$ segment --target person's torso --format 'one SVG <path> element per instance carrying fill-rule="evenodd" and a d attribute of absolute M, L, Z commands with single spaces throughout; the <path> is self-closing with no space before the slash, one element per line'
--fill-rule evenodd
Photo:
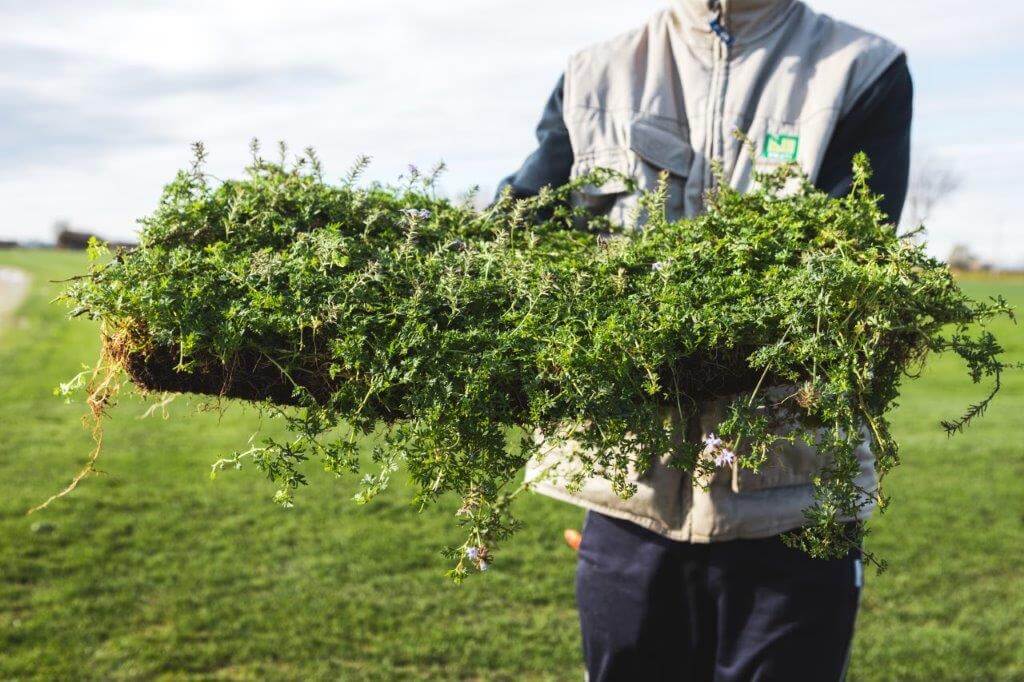
<path fill-rule="evenodd" d="M 744 23 L 730 36 L 728 2 L 719 34 L 710 28 L 716 14 L 696 0 L 676 0 L 676 6 L 656 14 L 644 27 L 577 53 L 570 60 L 565 79 L 564 116 L 574 153 L 573 178 L 600 166 L 615 169 L 638 180 L 641 189 L 653 189 L 662 171 L 669 171 L 668 217 L 693 216 L 703 210 L 703 195 L 715 182 L 714 164 L 720 165 L 719 175 L 736 189 L 750 190 L 754 171 L 793 160 L 814 181 L 837 123 L 870 85 L 902 52 L 888 41 L 815 12 L 795 0 L 735 0 L 731 4 Z M 625 223 L 636 197 L 624 194 L 622 184 L 610 183 L 602 188 L 591 188 L 581 200 Z M 740 14 L 750 4 L 757 21 Z"/>
<path fill-rule="evenodd" d="M 668 218 L 695 216 L 703 210 L 703 195 L 720 177 L 742 192 L 751 188 L 754 170 L 794 161 L 814 180 L 836 125 L 862 94 L 902 52 L 887 41 L 814 12 L 801 3 L 790 0 L 724 0 L 726 12 L 721 17 L 708 11 L 703 0 L 675 0 L 677 7 L 656 14 L 644 27 L 574 54 L 565 73 L 563 112 L 574 154 L 573 178 L 603 166 L 635 178 L 641 190 L 656 188 L 662 171 L 668 171 Z M 814 448 L 800 443 L 781 444 L 759 475 L 743 469 L 719 471 L 706 487 L 695 486 L 683 472 L 656 459 L 643 475 L 634 475 L 637 491 L 630 499 L 620 499 L 605 480 L 596 476 L 572 494 L 559 480 L 537 481 L 538 492 L 635 522 L 674 539 L 705 542 L 744 537 L 763 537 L 793 529 L 803 522 L 803 510 L 814 500 L 810 483 L 823 464 Z M 583 191 L 577 200 L 621 223 L 629 223 L 637 198 L 623 182 L 614 181 Z M 728 398 L 703 404 L 688 424 L 679 424 L 680 438 L 698 439 L 715 429 Z M 873 456 L 867 443 L 857 451 L 863 469 L 857 483 L 867 490 L 874 488 Z M 730 40 L 730 6 L 735 13 L 736 29 Z M 531 478 L 546 468 L 534 462 Z M 718 33 L 710 24 L 718 18 Z"/>

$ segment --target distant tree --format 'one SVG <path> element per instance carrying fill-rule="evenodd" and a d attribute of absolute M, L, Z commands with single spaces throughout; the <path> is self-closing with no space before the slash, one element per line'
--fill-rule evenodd
<path fill-rule="evenodd" d="M 962 186 L 962 176 L 943 162 L 933 157 L 926 156 L 912 168 L 909 181 L 904 224 L 914 228 L 924 223 L 931 217 L 934 207 L 939 203 L 946 200 Z"/>
<path fill-rule="evenodd" d="M 991 267 L 986 264 L 964 244 L 955 244 L 951 250 L 947 260 L 949 266 L 954 269 L 968 271 L 987 270 Z"/>

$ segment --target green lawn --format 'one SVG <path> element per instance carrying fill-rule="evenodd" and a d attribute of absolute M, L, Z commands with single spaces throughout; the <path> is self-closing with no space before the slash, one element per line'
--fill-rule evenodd
<path fill-rule="evenodd" d="M 64 485 L 91 449 L 81 404 L 66 405 L 52 394 L 53 387 L 96 359 L 99 340 L 91 322 L 65 322 L 63 308 L 47 303 L 60 288 L 48 281 L 82 270 L 85 262 L 79 254 L 0 251 L 0 265 L 18 266 L 33 275 L 33 290 L 17 318 L 0 321 L 0 588 L 0 679 L 581 679 L 573 588 L 574 558 L 559 539 L 562 527 L 580 524 L 580 511 L 536 496 L 519 505 L 526 527 L 503 549 L 493 570 L 458 587 L 446 582 L 439 546 L 460 539 L 447 507 L 416 514 L 402 485 L 363 508 L 349 501 L 355 486 L 316 475 L 294 509 L 284 511 L 269 501 L 273 489 L 253 468 L 227 472 L 211 483 L 208 467 L 218 456 L 242 445 L 258 424 L 255 412 L 237 407 L 198 415 L 183 399 L 170 405 L 171 418 L 138 419 L 146 405 L 126 398 L 107 423 L 102 477 L 89 478 L 73 495 L 28 518 L 23 512 Z M 874 524 L 869 546 L 892 562 L 888 574 L 868 577 L 851 675 L 854 680 L 1021 680 L 1024 672 L 1024 374 L 1009 377 L 1002 399 L 965 435 L 948 440 L 937 424 L 976 397 L 953 363 L 940 359 L 906 391 L 895 421 L 905 463 L 889 480 L 894 506 Z M 1024 279 L 966 282 L 973 294 L 1001 293 L 1024 309 Z M 1024 359 L 1024 332 L 1006 323 L 998 331 L 1017 359 Z"/>

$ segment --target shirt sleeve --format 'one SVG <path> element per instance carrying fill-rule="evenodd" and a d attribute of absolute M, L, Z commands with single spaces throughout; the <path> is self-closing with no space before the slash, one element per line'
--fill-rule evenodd
<path fill-rule="evenodd" d="M 538 147 L 524 162 L 516 172 L 502 180 L 498 187 L 497 196 L 500 196 L 506 187 L 510 187 L 515 196 L 522 197 L 535 195 L 545 186 L 560 187 L 568 182 L 574 158 L 568 132 L 563 117 L 563 96 L 564 74 L 559 80 L 546 105 L 536 130 Z"/>
<path fill-rule="evenodd" d="M 816 184 L 818 188 L 836 197 L 845 195 L 852 186 L 852 160 L 857 151 L 864 151 L 870 160 L 873 173 L 870 182 L 871 190 L 884 196 L 879 205 L 893 223 L 898 221 L 903 208 L 908 186 L 913 89 L 912 82 L 905 56 L 901 55 L 860 97 L 847 115 L 840 120 L 826 150 Z"/>

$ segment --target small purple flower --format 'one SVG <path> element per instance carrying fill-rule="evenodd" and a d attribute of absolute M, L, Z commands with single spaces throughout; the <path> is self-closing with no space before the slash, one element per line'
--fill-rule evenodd
<path fill-rule="evenodd" d="M 723 443 L 722 439 L 716 437 L 714 433 L 710 433 L 703 441 L 707 450 L 714 450 L 720 447 Z"/>
<path fill-rule="evenodd" d="M 654 262 L 651 266 L 652 271 L 658 272 L 664 269 L 667 265 L 667 263 L 660 261 Z"/>
<path fill-rule="evenodd" d="M 466 557 L 472 561 L 476 561 L 479 556 L 479 549 L 476 547 L 470 547 L 465 550 Z"/>
<path fill-rule="evenodd" d="M 428 220 L 432 214 L 429 210 L 425 209 L 408 208 L 402 211 L 405 215 L 412 219 L 423 220 Z"/>
<path fill-rule="evenodd" d="M 716 466 L 721 467 L 734 464 L 736 458 L 735 453 L 727 448 L 722 448 L 714 459 Z"/>

